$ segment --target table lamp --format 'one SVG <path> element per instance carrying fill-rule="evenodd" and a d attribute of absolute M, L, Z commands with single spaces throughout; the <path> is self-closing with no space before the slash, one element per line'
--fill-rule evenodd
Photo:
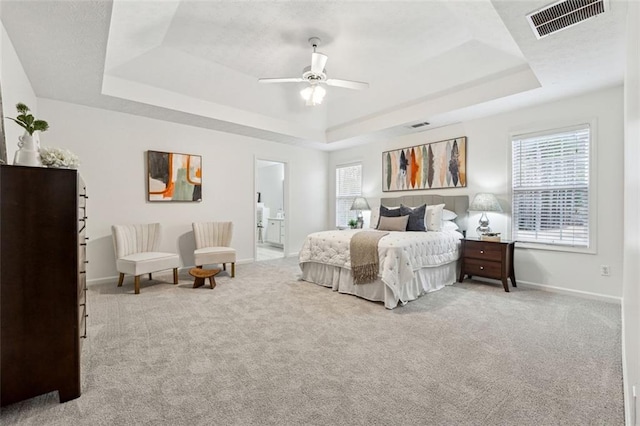
<path fill-rule="evenodd" d="M 356 228 L 360 229 L 363 228 L 363 222 L 364 224 L 362 212 L 364 210 L 368 211 L 371 210 L 369 205 L 367 201 L 364 197 L 356 197 L 354 200 L 350 210 L 357 210 L 357 215 Z"/>
<path fill-rule="evenodd" d="M 489 220 L 486 214 L 488 212 L 503 212 L 503 211 L 495 195 L 491 193 L 477 193 L 475 196 L 471 204 L 468 209 L 468 211 L 481 211 L 482 214 L 479 220 L 479 225 L 476 229 L 477 233 L 481 235 L 491 232 L 491 228 L 489 226 Z"/>

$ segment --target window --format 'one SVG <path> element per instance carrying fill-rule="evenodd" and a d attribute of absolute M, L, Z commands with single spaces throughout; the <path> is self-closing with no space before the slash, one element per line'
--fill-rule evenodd
<path fill-rule="evenodd" d="M 349 210 L 355 198 L 361 195 L 362 179 L 362 164 L 351 164 L 336 167 L 336 227 L 347 227 L 349 219 L 356 219 L 357 212 Z"/>
<path fill-rule="evenodd" d="M 586 124 L 570 128 L 559 129 L 543 133 L 519 135 L 512 138 L 512 201 L 513 209 L 512 238 L 520 242 L 537 243 L 558 246 L 590 248 L 590 126 Z"/>

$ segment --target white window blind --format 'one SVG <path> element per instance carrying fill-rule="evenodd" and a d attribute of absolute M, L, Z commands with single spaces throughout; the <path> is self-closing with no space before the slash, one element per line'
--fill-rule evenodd
<path fill-rule="evenodd" d="M 362 164 L 351 164 L 336 167 L 336 227 L 347 227 L 349 219 L 356 219 L 357 212 L 349 210 L 355 198 L 361 195 L 362 181 Z"/>
<path fill-rule="evenodd" d="M 515 241 L 577 247 L 589 247 L 590 225 L 589 191 L 590 175 L 590 129 L 588 125 L 582 125 L 577 127 L 557 130 L 543 134 L 520 135 L 512 139 L 512 198 L 513 211 L 512 234 Z"/>

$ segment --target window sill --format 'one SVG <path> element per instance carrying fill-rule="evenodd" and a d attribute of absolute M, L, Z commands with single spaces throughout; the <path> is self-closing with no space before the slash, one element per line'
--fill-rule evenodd
<path fill-rule="evenodd" d="M 552 251 L 567 252 L 571 253 L 588 254 L 596 254 L 597 252 L 595 247 L 574 247 L 568 246 L 547 244 L 537 243 L 521 242 L 516 240 L 515 248 L 520 248 L 536 250 Z"/>

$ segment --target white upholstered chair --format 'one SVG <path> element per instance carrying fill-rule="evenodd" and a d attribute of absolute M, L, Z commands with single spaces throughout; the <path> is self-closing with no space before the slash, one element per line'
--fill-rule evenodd
<path fill-rule="evenodd" d="M 116 267 L 119 273 L 118 287 L 122 286 L 125 273 L 134 276 L 134 283 L 135 295 L 140 293 L 140 276 L 147 273 L 152 280 L 152 272 L 169 269 L 173 269 L 173 285 L 178 283 L 178 269 L 181 260 L 177 254 L 158 251 L 161 236 L 159 223 L 152 224 L 120 225 L 112 225 L 112 234 L 116 258 Z"/>
<path fill-rule="evenodd" d="M 233 222 L 204 222 L 202 223 L 192 223 L 196 246 L 196 250 L 194 251 L 195 265 L 199 267 L 210 264 L 222 264 L 223 269 L 226 270 L 226 263 L 231 263 L 231 277 L 235 277 L 236 250 L 230 247 L 233 229 Z"/>

